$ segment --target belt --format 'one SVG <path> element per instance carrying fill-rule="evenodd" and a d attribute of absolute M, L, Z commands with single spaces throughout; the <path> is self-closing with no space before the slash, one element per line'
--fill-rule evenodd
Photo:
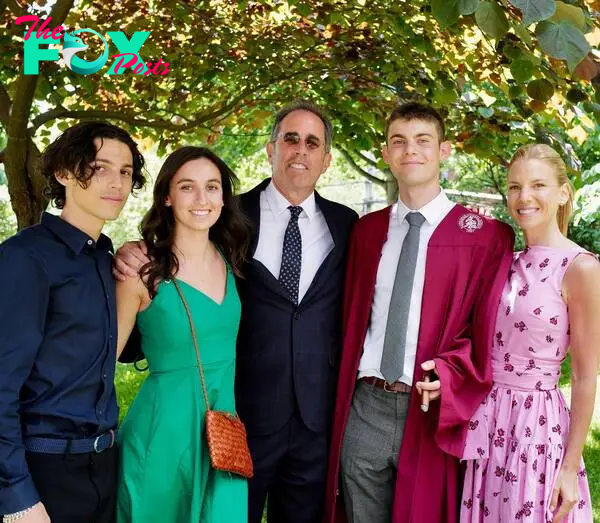
<path fill-rule="evenodd" d="M 412 389 L 411 386 L 404 383 L 397 381 L 390 385 L 386 380 L 372 376 L 360 378 L 362 382 L 373 385 L 388 392 L 397 393 L 399 392 L 404 393 L 410 393 Z"/>
<path fill-rule="evenodd" d="M 111 430 L 95 437 L 83 439 L 67 439 L 53 438 L 31 437 L 24 439 L 24 444 L 25 450 L 34 453 L 57 454 L 70 454 L 101 453 L 113 447 L 115 442 L 115 430 Z"/>

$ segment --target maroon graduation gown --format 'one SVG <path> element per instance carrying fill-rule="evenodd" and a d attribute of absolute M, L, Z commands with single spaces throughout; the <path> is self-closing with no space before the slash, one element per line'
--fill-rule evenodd
<path fill-rule="evenodd" d="M 453 523 L 458 521 L 460 491 L 462 484 L 458 457 L 462 453 L 468 421 L 491 387 L 491 352 L 493 329 L 501 292 L 511 264 L 514 236 L 511 228 L 504 223 L 481 216 L 457 204 L 437 227 L 428 244 L 419 334 L 414 374 L 416 383 L 421 377 L 420 364 L 426 360 L 435 359 L 442 390 L 441 400 L 432 401 L 428 414 L 420 411 L 420 397 L 416 391 L 411 396 L 398 465 L 392 523 Z M 354 230 L 349 253 L 344 300 L 344 335 L 328 469 L 324 523 L 341 523 L 346 521 L 339 483 L 340 452 L 355 386 L 359 362 L 368 327 L 378 267 L 383 246 L 386 241 L 391 207 L 361 217 Z"/>

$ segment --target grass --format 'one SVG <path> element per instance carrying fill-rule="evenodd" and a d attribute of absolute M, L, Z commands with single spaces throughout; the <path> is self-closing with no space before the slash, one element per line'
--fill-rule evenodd
<path fill-rule="evenodd" d="M 586 466 L 591 494 L 594 516 L 594 522 L 600 523 L 600 409 L 597 408 L 594 417 L 587 439 L 586 446 L 584 450 L 584 459 Z M 147 372 L 139 372 L 131 365 L 124 365 L 118 364 L 116 374 L 116 383 L 118 399 L 120 410 L 120 418 L 122 419 L 135 396 L 139 387 L 147 375 Z M 568 357 L 563 364 L 560 386 L 568 401 L 570 401 L 570 385 L 571 371 L 570 360 Z"/>

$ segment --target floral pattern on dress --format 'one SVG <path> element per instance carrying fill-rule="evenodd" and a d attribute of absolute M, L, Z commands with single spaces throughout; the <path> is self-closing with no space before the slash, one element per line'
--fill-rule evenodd
<path fill-rule="evenodd" d="M 503 291 L 497 316 L 492 355 L 493 388 L 470 421 L 463 457 L 467 463 L 461 510 L 461 523 L 485 522 L 494 523 L 508 522 L 547 523 L 554 518 L 549 508 L 552 492 L 562 461 L 569 429 L 570 413 L 562 394 L 557 386 L 560 375 L 560 365 L 566 356 L 570 334 L 567 310 L 561 295 L 562 279 L 572 261 L 583 249 L 566 250 L 533 245 L 516 255 Z M 578 476 L 580 500 L 564 521 L 568 523 L 591 523 L 593 519 L 587 476 L 582 462 Z"/>

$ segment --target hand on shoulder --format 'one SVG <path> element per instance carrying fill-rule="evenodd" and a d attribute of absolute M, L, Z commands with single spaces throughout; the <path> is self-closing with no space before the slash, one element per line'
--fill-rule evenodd
<path fill-rule="evenodd" d="M 115 254 L 113 262 L 113 276 L 118 280 L 122 281 L 132 277 L 137 276 L 141 267 L 149 261 L 147 254 L 145 243 L 142 240 L 127 242 L 120 247 Z"/>

